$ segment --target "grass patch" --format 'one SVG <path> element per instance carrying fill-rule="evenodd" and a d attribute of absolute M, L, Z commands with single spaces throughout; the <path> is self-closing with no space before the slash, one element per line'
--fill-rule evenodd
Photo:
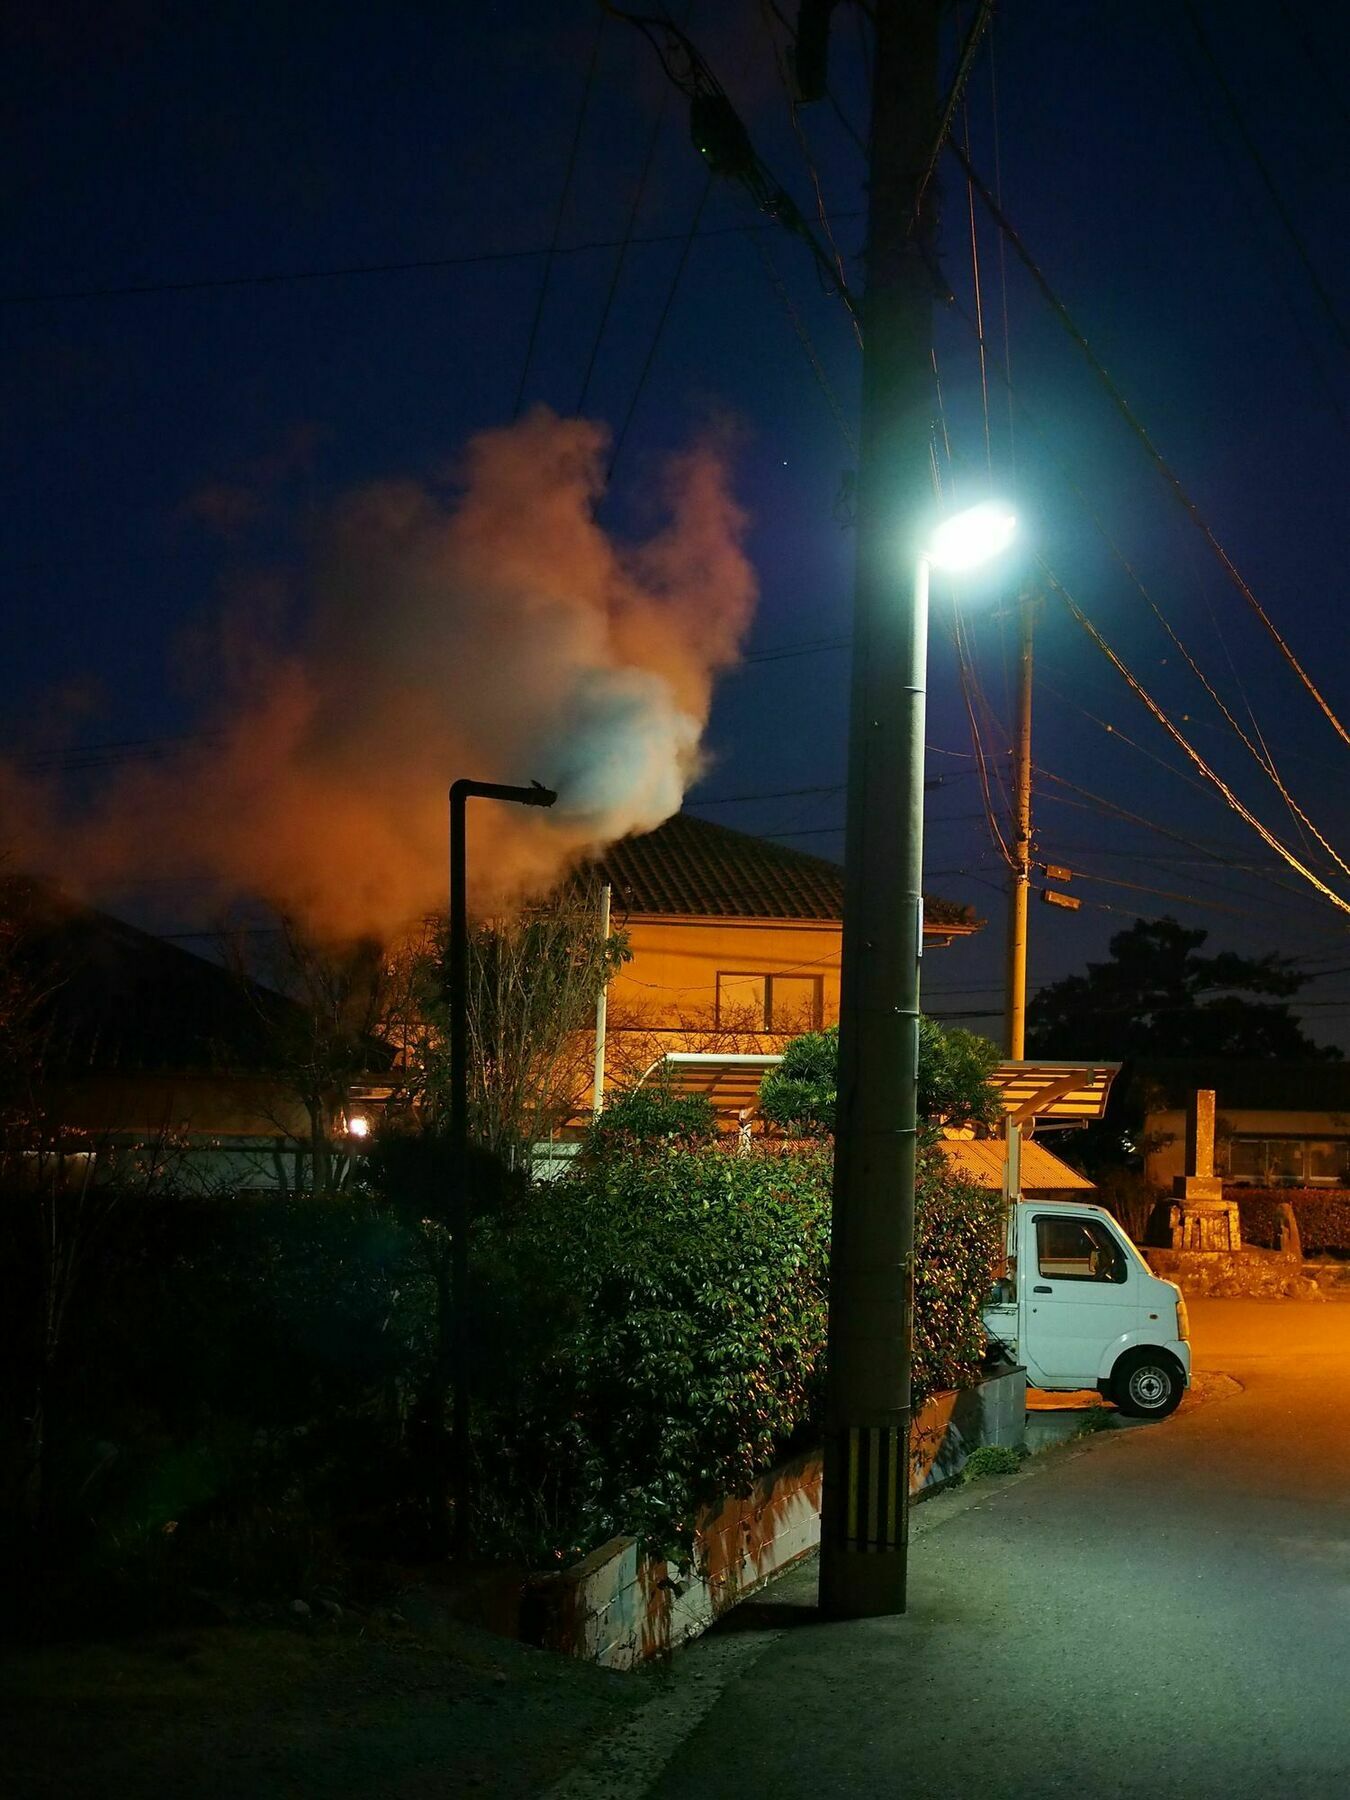
<path fill-rule="evenodd" d="M 975 1448 L 966 1460 L 960 1472 L 960 1482 L 965 1483 L 995 1476 L 1009 1475 L 1017 1472 L 1026 1453 L 1021 1449 L 998 1445 L 985 1445 Z"/>

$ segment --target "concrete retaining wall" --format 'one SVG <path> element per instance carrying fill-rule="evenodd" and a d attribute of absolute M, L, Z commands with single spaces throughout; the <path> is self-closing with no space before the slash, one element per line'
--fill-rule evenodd
<path fill-rule="evenodd" d="M 1198 1251 L 1145 1248 L 1141 1252 L 1155 1274 L 1177 1283 L 1186 1295 L 1200 1298 L 1258 1297 L 1318 1298 L 1321 1292 L 1318 1282 L 1306 1273 L 1302 1259 L 1295 1254 L 1249 1246 L 1237 1251 Z"/>
<path fill-rule="evenodd" d="M 700 1634 L 732 1605 L 818 1546 L 820 1530 L 821 1460 L 817 1452 L 794 1459 L 762 1479 L 748 1496 L 729 1499 L 699 1516 L 692 1568 L 684 1569 L 644 1555 L 632 1537 L 615 1538 L 535 1592 L 544 1609 L 543 1645 L 615 1669 L 631 1668 Z M 971 1450 L 986 1443 L 1020 1447 L 1025 1431 L 1025 1371 L 1018 1368 L 989 1377 L 972 1389 L 938 1395 L 926 1406 L 913 1427 L 911 1493 L 921 1494 L 958 1474 Z"/>

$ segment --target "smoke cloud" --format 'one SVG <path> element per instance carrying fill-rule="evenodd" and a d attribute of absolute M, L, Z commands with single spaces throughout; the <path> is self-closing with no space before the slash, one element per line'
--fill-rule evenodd
<path fill-rule="evenodd" d="M 698 769 L 715 674 L 734 662 L 756 598 L 755 577 L 742 548 L 747 519 L 731 497 L 724 447 L 711 442 L 669 461 L 661 481 L 662 524 L 642 542 L 620 543 L 596 522 L 608 436 L 600 425 L 539 410 L 515 425 L 474 437 L 453 485 L 385 480 L 352 492 L 332 510 L 316 537 L 305 579 L 299 648 L 278 649 L 257 615 L 212 659 L 221 690 L 204 739 L 170 762 L 120 773 L 95 806 L 72 813 L 53 793 L 7 774 L 9 833 L 21 858 L 96 892 L 107 881 L 205 874 L 226 894 L 259 893 L 327 936 L 392 935 L 419 915 L 445 905 L 448 786 L 458 777 L 555 787 L 560 801 L 548 813 L 478 801 L 469 806 L 471 904 L 489 911 L 550 888 L 581 855 L 670 817 Z"/>

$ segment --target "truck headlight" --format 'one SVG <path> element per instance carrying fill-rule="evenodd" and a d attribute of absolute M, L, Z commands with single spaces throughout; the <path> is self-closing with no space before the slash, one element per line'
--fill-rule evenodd
<path fill-rule="evenodd" d="M 1176 1304 L 1176 1322 L 1178 1339 L 1183 1342 L 1189 1342 L 1189 1320 L 1187 1306 L 1184 1296 L 1178 1293 Z"/>

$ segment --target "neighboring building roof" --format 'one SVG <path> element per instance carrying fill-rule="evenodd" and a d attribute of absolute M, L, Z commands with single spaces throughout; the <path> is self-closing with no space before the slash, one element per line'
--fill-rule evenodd
<path fill-rule="evenodd" d="M 833 862 L 681 812 L 649 833 L 624 839 L 607 849 L 594 866 L 613 887 L 616 909 L 640 916 L 839 922 L 843 906 L 843 868 Z M 925 924 L 946 934 L 969 934 L 980 927 L 971 907 L 928 897 L 925 903 Z"/>
<path fill-rule="evenodd" d="M 32 1020 L 48 1077 L 86 1072 L 270 1070 L 278 1065 L 280 1039 L 305 1025 L 304 1011 L 288 998 L 107 914 L 74 901 L 42 883 L 16 878 L 5 884 L 4 908 L 17 927 L 15 963 L 40 997 Z M 387 1066 L 388 1053 L 373 1044 L 374 1067 Z"/>
<path fill-rule="evenodd" d="M 1021 1148 L 1021 1187 L 1024 1194 L 1065 1191 L 1094 1191 L 1093 1183 L 1034 1140 L 1024 1139 Z M 938 1146 L 954 1169 L 983 1186 L 1002 1191 L 1006 1145 L 1001 1139 L 943 1139 Z"/>
<path fill-rule="evenodd" d="M 1140 1059 L 1132 1061 L 1126 1069 L 1130 1084 L 1149 1101 L 1156 1095 L 1163 1108 L 1184 1109 L 1197 1089 L 1214 1089 L 1217 1109 L 1350 1113 L 1350 1060 L 1287 1061 L 1272 1059 Z"/>

